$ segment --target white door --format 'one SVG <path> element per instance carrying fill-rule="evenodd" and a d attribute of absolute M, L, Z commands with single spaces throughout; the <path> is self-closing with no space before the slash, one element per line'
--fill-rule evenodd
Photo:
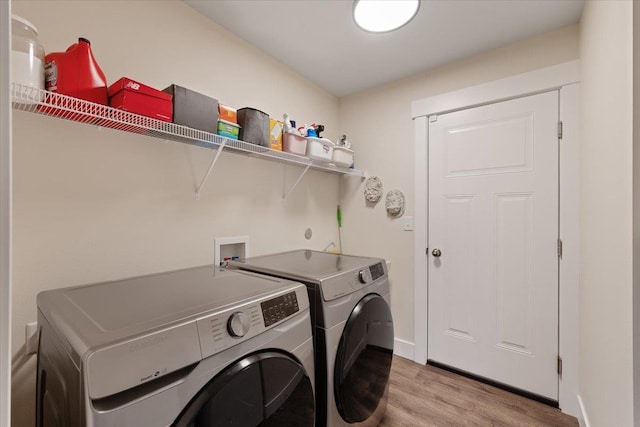
<path fill-rule="evenodd" d="M 432 117 L 429 124 L 428 269 L 428 359 L 554 400 L 558 398 L 557 358 L 558 350 L 558 187 L 558 91 L 545 93 Z"/>

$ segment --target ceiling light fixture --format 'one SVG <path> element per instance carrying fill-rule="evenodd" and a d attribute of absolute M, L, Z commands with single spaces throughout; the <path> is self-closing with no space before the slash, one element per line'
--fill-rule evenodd
<path fill-rule="evenodd" d="M 357 26 L 364 30 L 369 32 L 380 33 L 392 31 L 402 27 L 412 20 L 418 12 L 420 0 L 354 0 L 353 17 Z"/>

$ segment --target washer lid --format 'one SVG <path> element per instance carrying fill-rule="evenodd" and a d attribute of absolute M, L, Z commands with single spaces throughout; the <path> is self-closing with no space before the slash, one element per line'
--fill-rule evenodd
<path fill-rule="evenodd" d="M 230 264 L 239 268 L 266 273 L 288 278 L 319 283 L 324 279 L 363 268 L 381 262 L 381 259 L 363 257 L 308 250 L 297 250 L 293 251 L 249 258 L 238 262 L 231 262 Z"/>
<path fill-rule="evenodd" d="M 248 273 L 227 271 L 211 266 L 199 267 L 114 281 L 42 292 L 36 298 L 40 310 L 68 341 L 78 355 L 82 355 L 87 349 L 145 333 L 179 323 L 194 321 L 196 317 L 232 307 L 300 285 L 286 280 Z"/>
<path fill-rule="evenodd" d="M 214 310 L 261 295 L 278 287 L 280 282 L 260 277 L 241 275 L 228 275 L 211 266 L 197 268 L 134 278 L 67 290 L 64 295 L 68 300 L 86 315 L 88 319 L 101 331 L 116 331 L 132 325 L 157 321 L 175 319 L 202 311 Z"/>

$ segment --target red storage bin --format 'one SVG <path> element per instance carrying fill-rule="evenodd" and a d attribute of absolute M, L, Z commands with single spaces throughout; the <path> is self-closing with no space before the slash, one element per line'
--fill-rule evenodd
<path fill-rule="evenodd" d="M 173 112 L 172 95 L 137 82 L 126 77 L 123 77 L 109 87 L 109 103 L 111 107 L 138 114 L 168 122 L 172 122 Z"/>

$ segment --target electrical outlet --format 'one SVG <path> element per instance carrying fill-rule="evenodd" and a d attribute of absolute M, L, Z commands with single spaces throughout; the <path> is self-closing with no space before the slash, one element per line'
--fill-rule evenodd
<path fill-rule="evenodd" d="M 414 226 L 414 218 L 411 216 L 405 216 L 404 219 L 404 230 L 407 231 L 412 231 Z"/>
<path fill-rule="evenodd" d="M 26 325 L 25 330 L 25 349 L 26 355 L 29 355 L 37 353 L 38 349 L 39 338 L 37 322 L 31 322 Z"/>

